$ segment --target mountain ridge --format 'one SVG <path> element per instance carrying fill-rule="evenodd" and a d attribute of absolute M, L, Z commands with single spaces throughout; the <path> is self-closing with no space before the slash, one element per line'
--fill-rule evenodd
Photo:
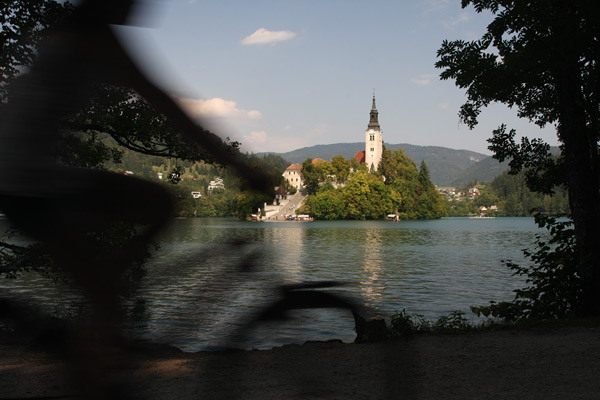
<path fill-rule="evenodd" d="M 506 163 L 501 163 L 487 155 L 468 150 L 454 149 L 438 146 L 421 146 L 404 143 L 398 144 L 390 144 L 386 143 L 385 147 L 392 150 L 400 146 L 418 167 L 422 160 L 427 164 L 432 182 L 438 186 L 458 186 L 470 181 L 489 182 L 508 168 Z M 277 154 L 292 163 L 300 163 L 309 158 L 321 158 L 329 160 L 336 155 L 341 154 L 347 159 L 351 159 L 359 151 L 364 149 L 364 142 L 353 142 L 349 143 L 323 144 L 305 147 L 287 152 L 281 153 L 270 152 L 258 153 L 258 155 L 265 154 Z"/>

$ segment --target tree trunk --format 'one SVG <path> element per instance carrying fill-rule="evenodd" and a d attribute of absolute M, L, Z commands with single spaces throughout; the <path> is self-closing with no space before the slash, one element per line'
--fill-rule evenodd
<path fill-rule="evenodd" d="M 568 5 L 555 32 L 557 37 L 564 44 L 554 72 L 559 104 L 559 137 L 564 145 L 563 151 L 568 175 L 569 193 L 569 202 L 574 223 L 576 239 L 579 255 L 579 271 L 583 281 L 583 292 L 584 312 L 593 315 L 600 315 L 600 192 L 597 167 L 594 163 L 598 151 L 594 133 L 586 122 L 585 104 L 582 89 L 581 72 L 579 68 L 577 51 L 575 47 L 566 43 L 565 38 L 574 38 L 577 27 L 575 18 Z"/>

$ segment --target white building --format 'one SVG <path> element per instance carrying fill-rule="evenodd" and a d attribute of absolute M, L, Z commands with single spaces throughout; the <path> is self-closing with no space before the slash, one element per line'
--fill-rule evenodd
<path fill-rule="evenodd" d="M 283 176 L 291 187 L 294 187 L 299 190 L 303 187 L 303 175 L 301 171 L 302 167 L 301 164 L 292 164 L 284 171 Z"/>
<path fill-rule="evenodd" d="M 224 190 L 225 188 L 224 184 L 223 179 L 219 178 L 214 179 L 216 180 L 210 181 L 208 188 L 208 190 L 220 189 Z"/>
<path fill-rule="evenodd" d="M 370 114 L 370 120 L 365 135 L 365 148 L 364 161 L 370 171 L 371 169 L 377 170 L 382 157 L 383 149 L 383 143 L 382 132 L 378 120 L 378 112 L 376 108 L 375 95 L 373 93 L 372 107 Z"/>

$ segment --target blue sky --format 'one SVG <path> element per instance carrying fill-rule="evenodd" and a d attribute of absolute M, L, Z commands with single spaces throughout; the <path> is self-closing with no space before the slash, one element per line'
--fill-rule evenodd
<path fill-rule="evenodd" d="M 491 20 L 491 14 L 476 14 L 473 8 L 461 9 L 459 0 L 368 0 L 237 1 L 151 0 L 153 5 L 144 12 L 143 27 L 125 29 L 124 35 L 150 75 L 159 81 L 193 117 L 201 118 L 217 133 L 241 141 L 245 150 L 283 152 L 310 145 L 363 141 L 374 89 L 385 142 L 442 146 L 457 149 L 466 149 L 488 154 L 486 139 L 491 136 L 491 131 L 504 122 L 524 136 L 545 138 L 550 144 L 557 144 L 553 126 L 542 130 L 525 120 L 517 119 L 515 111 L 500 105 L 483 110 L 478 128 L 470 130 L 459 122 L 457 114 L 465 94 L 450 81 L 439 81 L 439 71 L 434 68 L 437 50 L 444 39 L 474 39 L 480 37 Z"/>

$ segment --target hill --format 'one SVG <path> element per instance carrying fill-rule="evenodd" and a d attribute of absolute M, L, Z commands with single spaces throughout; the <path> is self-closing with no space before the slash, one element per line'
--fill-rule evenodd
<path fill-rule="evenodd" d="M 451 186 L 459 186 L 467 182 L 475 180 L 479 182 L 491 182 L 496 177 L 509 168 L 508 162 L 501 163 L 489 156 L 480 161 L 471 165 L 465 169 L 456 177 L 451 182 Z"/>
<path fill-rule="evenodd" d="M 458 185 L 473 180 L 488 182 L 508 168 L 489 156 L 468 150 L 458 150 L 435 146 L 422 146 L 407 144 L 386 144 L 386 147 L 392 150 L 398 147 L 402 147 L 408 157 L 418 166 L 422 160 L 427 164 L 432 182 L 438 186 L 445 186 Z M 359 151 L 364 149 L 364 142 L 357 142 L 353 143 L 344 143 L 310 146 L 283 153 L 276 153 L 291 163 L 300 163 L 308 158 L 321 158 L 329 160 L 334 156 L 340 154 L 349 159 Z"/>

